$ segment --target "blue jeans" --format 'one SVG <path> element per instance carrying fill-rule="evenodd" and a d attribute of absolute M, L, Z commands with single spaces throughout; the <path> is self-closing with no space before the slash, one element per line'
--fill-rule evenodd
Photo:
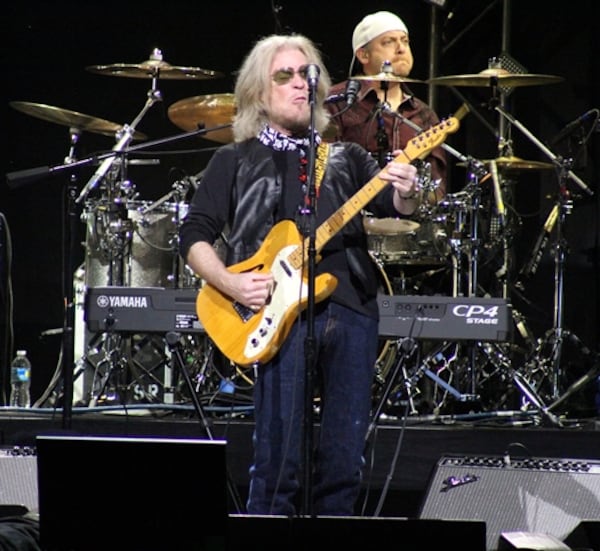
<path fill-rule="evenodd" d="M 352 515 L 360 491 L 366 435 L 370 421 L 373 377 L 378 345 L 378 322 L 330 301 L 316 305 L 314 329 L 316 370 L 313 380 L 320 396 L 319 431 L 315 430 L 312 478 L 312 513 L 316 515 Z M 306 318 L 302 316 L 293 326 L 280 351 L 270 363 L 259 367 L 254 386 L 255 428 L 253 436 L 254 462 L 250 469 L 251 476 L 247 509 L 248 514 L 268 514 L 294 516 L 303 477 L 305 388 L 305 354 Z"/>

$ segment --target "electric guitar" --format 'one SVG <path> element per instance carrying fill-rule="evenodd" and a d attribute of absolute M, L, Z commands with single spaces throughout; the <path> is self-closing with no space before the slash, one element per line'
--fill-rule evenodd
<path fill-rule="evenodd" d="M 273 226 L 257 252 L 246 260 L 228 267 L 229 271 L 236 273 L 249 272 L 266 273 L 271 272 L 274 277 L 274 286 L 269 300 L 261 310 L 254 311 L 229 297 L 210 284 L 205 284 L 199 291 L 196 302 L 196 312 L 201 323 L 209 337 L 227 358 L 241 367 L 248 367 L 267 362 L 278 352 L 297 316 L 308 306 L 308 280 L 307 276 L 308 238 L 303 239 L 294 221 L 283 220 Z M 317 255 L 324 245 L 375 197 L 389 183 L 378 177 L 385 172 L 386 168 L 369 181 L 316 229 L 315 247 Z M 423 158 L 444 141 L 447 135 L 458 130 L 459 122 L 457 118 L 451 117 L 417 135 L 408 142 L 404 151 L 393 160 L 407 163 Z M 314 286 L 315 302 L 319 302 L 331 295 L 337 286 L 337 279 L 332 275 L 327 273 L 316 276 Z"/>

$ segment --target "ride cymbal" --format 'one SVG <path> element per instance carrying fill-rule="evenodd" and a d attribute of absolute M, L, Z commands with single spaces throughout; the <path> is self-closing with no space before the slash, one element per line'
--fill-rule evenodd
<path fill-rule="evenodd" d="M 15 109 L 24 113 L 46 121 L 74 128 L 78 130 L 114 137 L 118 131 L 122 129 L 122 125 L 74 111 L 45 104 L 21 101 L 13 101 L 8 104 Z M 144 140 L 148 137 L 141 132 L 135 131 L 131 139 Z"/>
<path fill-rule="evenodd" d="M 424 83 L 424 81 L 401 76 L 389 73 L 382 72 L 372 75 L 359 75 L 350 77 L 353 80 L 358 80 L 377 81 L 381 82 L 418 83 Z"/>
<path fill-rule="evenodd" d="M 202 124 L 206 129 L 232 123 L 236 110 L 234 94 L 228 93 L 196 96 L 183 99 L 172 104 L 168 109 L 168 116 L 172 123 L 185 131 L 196 131 Z M 231 127 L 206 133 L 203 137 L 207 139 L 221 143 L 228 143 L 234 140 Z"/>
<path fill-rule="evenodd" d="M 515 156 L 508 156 L 506 157 L 499 157 L 494 160 L 498 168 L 502 170 L 510 171 L 533 170 L 544 170 L 553 168 L 553 164 L 544 162 L 525 160 Z M 482 160 L 481 162 L 488 166 L 492 160 Z M 463 162 L 457 164 L 457 166 L 467 166 L 467 163 Z"/>
<path fill-rule="evenodd" d="M 432 78 L 425 82 L 432 84 L 455 86 L 488 87 L 496 86 L 507 87 L 515 87 L 548 84 L 556 83 L 564 80 L 562 77 L 543 74 L 514 74 L 504 69 L 496 68 L 489 68 L 476 74 L 471 74 L 444 76 Z"/>

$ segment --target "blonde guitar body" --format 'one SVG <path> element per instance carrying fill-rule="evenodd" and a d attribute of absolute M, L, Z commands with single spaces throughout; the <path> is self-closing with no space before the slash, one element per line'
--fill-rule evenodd
<path fill-rule="evenodd" d="M 237 303 L 210 285 L 203 287 L 197 298 L 196 306 L 202 325 L 224 355 L 243 368 L 268 361 L 277 353 L 297 316 L 308 306 L 308 280 L 302 265 L 298 267 L 293 265 L 294 252 L 302 247 L 302 240 L 294 222 L 283 220 L 274 226 L 258 251 L 250 258 L 227 269 L 238 274 L 244 272 L 273 273 L 275 283 L 269 302 L 257 313 Z M 315 277 L 315 301 L 319 302 L 333 293 L 337 284 L 336 278 L 328 273 Z"/>
<path fill-rule="evenodd" d="M 274 286 L 270 300 L 259 312 L 254 312 L 241 304 L 237 303 L 210 284 L 204 285 L 200 290 L 195 304 L 198 317 L 208 335 L 227 358 L 242 367 L 248 367 L 269 361 L 278 352 L 297 316 L 306 308 L 308 301 L 307 264 L 308 238 L 302 238 L 294 222 L 285 220 L 273 226 L 260 248 L 252 257 L 228 268 L 232 273 L 255 272 L 272 273 L 274 277 Z M 369 181 L 317 228 L 315 239 L 317 258 L 324 245 L 373 199 L 388 183 L 378 175 Z M 447 134 L 454 132 L 459 128 L 458 118 L 449 118 L 411 139 L 395 161 L 408 163 L 418 158 L 423 158 L 434 148 L 443 142 Z M 315 277 L 315 302 L 319 302 L 332 294 L 337 284 L 336 278 L 328 273 Z"/>

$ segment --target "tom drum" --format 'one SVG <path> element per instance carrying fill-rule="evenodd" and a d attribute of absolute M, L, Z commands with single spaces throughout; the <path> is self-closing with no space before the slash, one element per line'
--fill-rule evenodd
<path fill-rule="evenodd" d="M 166 203 L 153 207 L 151 202 L 143 201 L 129 201 L 125 209 L 116 209 L 101 205 L 95 206 L 85 215 L 86 229 L 85 282 L 87 286 L 99 286 L 120 285 L 136 287 L 173 287 L 184 274 L 185 267 L 178 256 L 177 237 L 179 223 L 187 212 L 187 203 Z"/>

